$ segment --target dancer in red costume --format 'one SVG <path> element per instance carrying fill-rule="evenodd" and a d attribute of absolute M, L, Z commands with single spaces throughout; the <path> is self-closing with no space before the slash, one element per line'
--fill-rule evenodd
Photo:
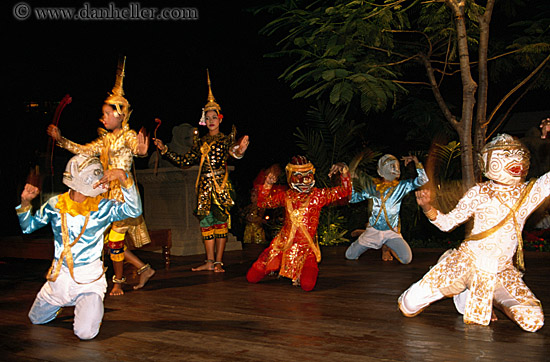
<path fill-rule="evenodd" d="M 291 279 L 294 285 L 300 285 L 303 290 L 310 291 L 314 288 L 318 273 L 318 264 L 322 258 L 316 238 L 316 233 L 319 220 L 319 215 L 323 206 L 350 196 L 352 188 L 348 167 L 342 163 L 334 164 L 329 173 L 329 177 L 340 172 L 341 186 L 329 188 L 314 188 L 314 176 L 315 170 L 312 164 L 303 156 L 296 156 L 286 167 L 287 181 L 291 188 L 287 190 L 271 188 L 276 181 L 276 176 L 272 173 L 268 173 L 264 185 L 259 187 L 258 200 L 258 206 L 264 208 L 285 207 L 285 220 L 280 232 L 273 240 L 268 248 L 264 250 L 257 260 L 248 271 L 247 280 L 252 283 L 257 283 L 269 273 L 278 271 L 279 275 Z"/>

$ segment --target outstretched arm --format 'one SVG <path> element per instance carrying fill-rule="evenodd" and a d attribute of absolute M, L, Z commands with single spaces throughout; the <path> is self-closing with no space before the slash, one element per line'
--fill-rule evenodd
<path fill-rule="evenodd" d="M 160 151 L 161 155 L 165 156 L 169 161 L 173 163 L 179 167 L 184 168 L 190 166 L 194 164 L 198 164 L 200 160 L 200 150 L 196 141 L 190 150 L 186 154 L 182 155 L 175 152 L 170 151 L 169 147 L 161 140 L 157 138 L 153 138 L 153 142 Z"/>
<path fill-rule="evenodd" d="M 90 156 L 99 156 L 102 148 L 103 142 L 101 137 L 87 144 L 83 145 L 73 142 L 61 136 L 60 129 L 51 123 L 48 127 L 47 132 L 57 144 L 59 146 L 69 151 L 74 154 L 84 154 Z"/>

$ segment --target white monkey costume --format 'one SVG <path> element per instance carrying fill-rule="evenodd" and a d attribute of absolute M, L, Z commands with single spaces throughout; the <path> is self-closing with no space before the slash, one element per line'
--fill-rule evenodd
<path fill-rule="evenodd" d="M 473 229 L 457 250 L 449 251 L 422 279 L 411 286 L 398 299 L 399 308 L 405 316 L 412 317 L 418 314 L 431 303 L 444 297 L 456 296 L 455 305 L 462 314 L 465 323 L 486 325 L 490 324 L 493 304 L 504 312 L 524 330 L 534 332 L 544 325 L 544 317 L 541 304 L 522 279 L 523 257 L 521 234 L 526 219 L 550 194 L 550 171 L 538 179 L 527 182 L 523 180 L 529 168 L 529 152 L 519 141 L 511 136 L 504 134 L 497 136 L 482 149 L 480 162 L 488 181 L 478 184 L 469 189 L 450 213 L 444 214 L 434 208 L 426 213 L 431 222 L 443 231 L 449 231 L 473 217 Z M 512 262 L 517 251 L 516 268 Z"/>

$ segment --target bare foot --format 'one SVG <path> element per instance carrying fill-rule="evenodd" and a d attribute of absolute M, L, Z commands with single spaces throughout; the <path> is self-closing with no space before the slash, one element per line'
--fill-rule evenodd
<path fill-rule="evenodd" d="M 225 272 L 225 270 L 221 267 L 223 267 L 223 263 L 221 262 L 216 262 L 212 263 L 214 264 L 214 271 L 217 272 Z"/>
<path fill-rule="evenodd" d="M 114 283 L 113 287 L 110 293 L 108 294 L 111 296 L 119 296 L 124 294 L 124 292 L 122 288 L 122 284 Z"/>
<path fill-rule="evenodd" d="M 382 260 L 385 261 L 392 261 L 393 259 L 392 252 L 391 254 L 391 249 L 385 245 L 383 245 L 382 248 Z"/>
<path fill-rule="evenodd" d="M 193 271 L 210 271 L 214 270 L 214 266 L 213 263 L 215 263 L 211 260 L 206 260 L 204 264 L 198 267 L 190 269 Z"/>
<path fill-rule="evenodd" d="M 498 319 L 498 317 L 496 315 L 494 309 L 492 312 L 491 321 L 497 321 Z"/>
<path fill-rule="evenodd" d="M 140 279 L 139 284 L 136 285 L 132 288 L 135 290 L 142 288 L 147 282 L 155 273 L 155 270 L 150 267 L 144 271 L 139 275 L 140 277 Z"/>

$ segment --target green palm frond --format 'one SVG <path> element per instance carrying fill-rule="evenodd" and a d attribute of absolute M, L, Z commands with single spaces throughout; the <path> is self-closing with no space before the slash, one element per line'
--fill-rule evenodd
<path fill-rule="evenodd" d="M 442 180 L 448 180 L 453 178 L 457 178 L 460 169 L 461 143 L 456 141 L 452 141 L 445 145 L 436 144 L 434 145 L 433 154 L 435 156 L 437 163 L 436 165 L 439 169 L 439 178 Z"/>

